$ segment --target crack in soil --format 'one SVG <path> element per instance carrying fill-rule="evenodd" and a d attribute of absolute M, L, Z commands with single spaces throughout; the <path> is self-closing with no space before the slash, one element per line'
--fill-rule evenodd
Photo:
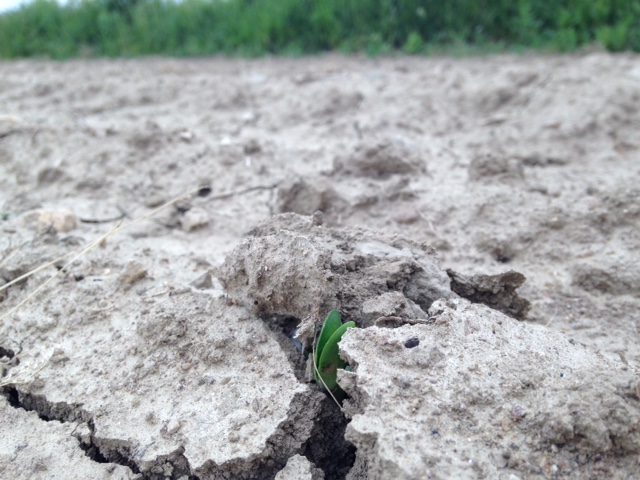
<path fill-rule="evenodd" d="M 13 350 L 0 346 L 0 358 L 5 357 L 9 358 L 7 359 L 11 359 L 15 356 L 15 352 Z"/>
<path fill-rule="evenodd" d="M 322 392 L 311 390 L 296 394 L 286 419 L 267 441 L 263 457 L 249 462 L 244 459 L 217 465 L 209 461 L 194 471 L 184 455 L 184 446 L 169 455 L 158 456 L 151 466 L 142 467 L 134 460 L 135 454 L 130 443 L 119 440 L 96 438 L 96 426 L 92 415 L 82 408 L 82 404 L 49 401 L 46 397 L 23 392 L 12 386 L 5 386 L 2 390 L 12 408 L 35 412 L 42 421 L 76 422 L 87 427 L 75 433 L 78 444 L 88 458 L 97 463 L 112 463 L 127 467 L 142 480 L 179 479 L 198 480 L 202 478 L 226 478 L 272 480 L 292 456 L 301 454 L 317 467 L 323 470 L 327 479 L 343 480 L 354 465 L 356 448 L 344 438 L 346 427 L 349 421 L 329 397 Z M 308 383 L 305 376 L 306 360 L 302 348 L 291 339 L 300 321 L 293 316 L 264 319 L 280 347 L 285 352 L 298 381 L 304 384 Z M 291 440 L 299 442 L 297 447 L 291 448 Z M 7 357 L 13 352 L 5 351 Z"/>
<path fill-rule="evenodd" d="M 306 378 L 306 366 L 307 360 L 303 350 L 302 344 L 293 338 L 301 321 L 297 318 L 292 316 L 278 315 L 273 315 L 262 319 L 265 325 L 272 335 L 286 356 L 297 380 L 301 383 L 307 383 Z"/>
<path fill-rule="evenodd" d="M 80 444 L 80 447 L 90 459 L 98 463 L 113 463 L 125 466 L 131 469 L 135 473 L 139 475 L 140 471 L 137 465 L 126 456 L 116 451 L 103 451 L 97 443 L 95 437 L 95 425 L 92 418 L 86 423 L 90 431 L 88 441 L 83 438 L 77 437 Z"/>
<path fill-rule="evenodd" d="M 349 421 L 333 401 L 326 397 L 322 403 L 320 411 L 314 420 L 315 423 L 310 436 L 305 446 L 303 455 L 317 467 L 324 471 L 326 479 L 344 480 L 355 463 L 357 449 L 353 444 L 345 439 L 345 432 Z"/>
<path fill-rule="evenodd" d="M 86 424 L 91 432 L 87 439 L 76 436 L 80 447 L 88 458 L 98 463 L 113 463 L 128 467 L 135 473 L 140 473 L 138 466 L 125 455 L 116 451 L 103 451 L 95 440 L 95 427 L 92 417 L 78 405 L 61 402 L 56 403 L 50 402 L 43 396 L 21 393 L 15 387 L 7 386 L 2 389 L 10 405 L 15 408 L 27 411 L 34 411 L 40 419 L 47 422 L 52 421 L 58 421 L 62 423 L 78 422 Z"/>
<path fill-rule="evenodd" d="M 138 465 L 132 458 L 133 456 L 129 445 L 117 440 L 105 440 L 97 439 L 95 435 L 95 426 L 93 418 L 77 404 L 69 404 L 62 402 L 54 403 L 49 401 L 43 396 L 21 393 L 14 387 L 4 387 L 4 392 L 11 406 L 26 411 L 34 411 L 42 421 L 59 421 L 63 423 L 75 422 L 87 424 L 90 435 L 76 435 L 80 447 L 88 458 L 98 463 L 112 463 L 128 467 L 133 473 L 141 475 L 140 480 L 180 479 L 199 480 L 197 476 L 192 474 L 192 470 L 182 448 L 168 455 L 158 456 L 154 465 L 149 471 L 143 472 Z"/>
<path fill-rule="evenodd" d="M 324 471 L 326 479 L 344 480 L 355 463 L 356 447 L 350 442 L 345 439 L 345 432 L 349 421 L 329 396 L 325 394 L 321 402 L 319 411 L 313 419 L 314 424 L 310 436 L 303 446 L 301 454 L 317 467 Z M 291 316 L 281 316 L 275 315 L 262 319 L 269 330 L 287 356 L 296 377 L 300 383 L 308 383 L 306 376 L 306 368 L 307 360 L 304 354 L 302 345 L 293 339 L 300 322 L 298 318 Z"/>
<path fill-rule="evenodd" d="M 339 453 L 344 440 L 344 432 L 347 422 L 339 409 L 326 398 L 307 393 L 302 395 L 309 398 L 300 398 L 293 401 L 287 419 L 267 442 L 268 449 L 273 452 L 282 452 L 282 437 L 286 434 L 295 436 L 300 423 L 305 421 L 306 412 L 312 402 L 322 403 L 315 408 L 320 410 L 320 414 L 314 419 L 311 436 L 295 451 L 287 452 L 284 456 L 270 455 L 257 461 L 247 471 L 247 463 L 244 459 L 219 465 L 208 462 L 199 469 L 198 475 L 195 474 L 181 448 L 171 454 L 157 457 L 152 467 L 144 472 L 134 460 L 130 445 L 111 439 L 97 439 L 95 435 L 96 428 L 92 417 L 77 404 L 68 404 L 64 402 L 50 402 L 45 397 L 21 392 L 16 387 L 4 387 L 3 392 L 12 407 L 35 412 L 42 421 L 78 422 L 87 426 L 89 435 L 76 434 L 80 447 L 88 458 L 98 463 L 113 463 L 128 467 L 134 474 L 139 474 L 141 480 L 179 479 L 198 480 L 202 478 L 227 478 L 273 480 L 278 472 L 286 465 L 288 459 L 297 453 L 303 453 L 318 467 L 325 471 L 326 478 L 344 479 L 354 461 L 345 463 L 342 459 L 346 456 Z M 350 454 L 356 451 L 352 444 L 349 449 Z"/>

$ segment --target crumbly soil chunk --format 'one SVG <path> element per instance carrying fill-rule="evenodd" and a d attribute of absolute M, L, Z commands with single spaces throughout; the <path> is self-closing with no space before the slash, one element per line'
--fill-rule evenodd
<path fill-rule="evenodd" d="M 358 228 L 336 229 L 314 224 L 312 218 L 286 214 L 252 231 L 253 236 L 248 238 L 228 256 L 218 275 L 231 300 L 247 307 L 260 315 L 289 315 L 302 319 L 316 312 L 327 312 L 332 308 L 338 307 L 345 317 L 363 327 L 372 324 L 370 317 L 363 313 L 363 303 L 385 293 L 396 292 L 415 303 L 418 310 L 426 311 L 434 301 L 440 298 L 451 298 L 456 296 L 450 289 L 448 276 L 438 265 L 433 249 L 428 244 L 421 244 L 396 235 L 389 235 Z"/>
<path fill-rule="evenodd" d="M 431 309 L 433 324 L 404 326 L 396 329 L 351 329 L 343 338 L 340 348 L 354 371 L 345 373 L 342 384 L 352 396 L 347 408 L 353 416 L 346 435 L 358 448 L 357 455 L 365 458 L 368 479 L 461 478 L 523 478 L 542 479 L 557 475 L 563 478 L 583 478 L 597 464 L 603 475 L 630 479 L 640 451 L 640 400 L 634 390 L 636 378 L 623 364 L 609 362 L 597 353 L 541 326 L 521 323 L 494 310 L 459 299 L 436 302 Z"/>

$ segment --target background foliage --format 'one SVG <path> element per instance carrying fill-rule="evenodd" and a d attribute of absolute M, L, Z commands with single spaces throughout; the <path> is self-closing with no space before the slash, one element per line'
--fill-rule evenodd
<path fill-rule="evenodd" d="M 73 0 L 63 7 L 52 0 L 35 0 L 14 11 L 0 15 L 0 56 L 7 58 L 38 56 L 65 58 L 76 56 L 129 56 L 153 54 L 182 55 L 236 54 L 252 56 L 266 54 L 307 54 L 331 50 L 354 51 L 378 54 L 394 50 L 417 53 L 471 48 L 489 50 L 533 48 L 569 51 L 596 42 L 613 51 L 631 50 L 640 51 L 640 0 L 180 0 Z"/>

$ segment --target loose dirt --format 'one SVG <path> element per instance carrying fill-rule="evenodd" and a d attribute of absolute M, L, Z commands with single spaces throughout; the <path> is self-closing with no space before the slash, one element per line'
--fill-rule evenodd
<path fill-rule="evenodd" d="M 46 262 L 52 264 L 0 291 L 1 420 L 0 473 L 1 478 L 263 479 L 586 478 L 633 479 L 640 470 L 640 123 L 640 57 L 591 51 L 569 56 L 507 55 L 463 59 L 398 57 L 378 59 L 336 56 L 296 59 L 257 59 L 18 61 L 0 63 L 0 288 Z M 340 348 L 351 369 L 339 373 L 339 383 L 349 395 L 341 410 L 313 382 L 305 352 L 328 310 L 335 307 L 360 326 L 346 333 Z M 117 228 L 82 257 L 73 254 Z M 130 223 L 179 196 L 183 196 L 149 218 Z"/>

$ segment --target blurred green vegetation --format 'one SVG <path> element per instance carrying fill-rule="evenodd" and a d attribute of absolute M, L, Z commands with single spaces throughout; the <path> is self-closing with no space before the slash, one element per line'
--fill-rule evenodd
<path fill-rule="evenodd" d="M 267 54 L 296 55 L 335 50 L 375 55 L 397 50 L 415 54 L 472 49 L 480 51 L 543 49 L 570 51 L 588 44 L 597 43 L 612 51 L 640 50 L 640 0 L 181 0 L 74 0 L 62 7 L 52 0 L 35 0 L 15 10 L 0 15 L 0 57 L 9 58 L 39 56 L 66 58 L 77 56 L 131 56 L 155 54 L 186 56 L 208 55 L 217 53 L 251 56 Z"/>

